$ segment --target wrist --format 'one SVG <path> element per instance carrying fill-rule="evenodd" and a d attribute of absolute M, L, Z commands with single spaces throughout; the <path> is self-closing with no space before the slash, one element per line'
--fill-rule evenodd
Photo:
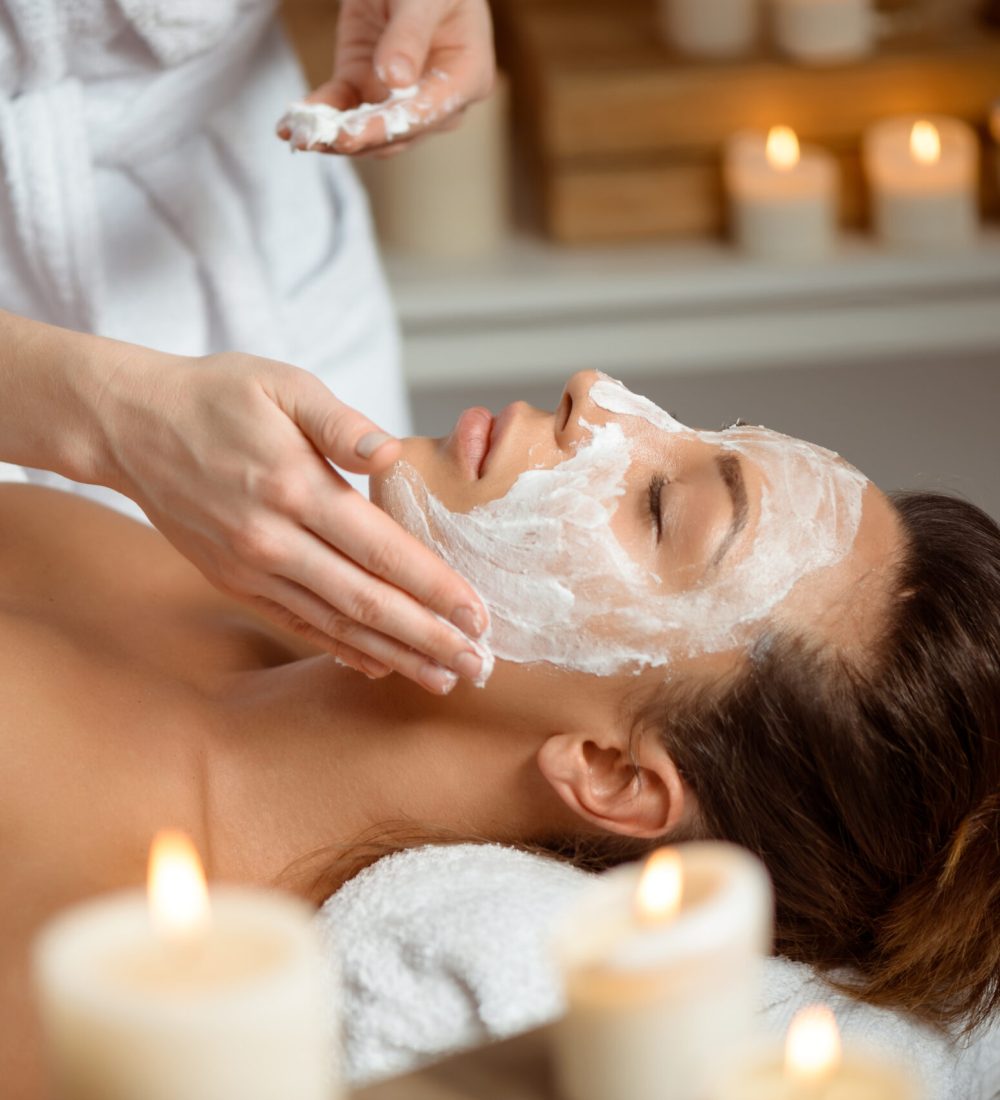
<path fill-rule="evenodd" d="M 93 336 L 85 349 L 80 369 L 72 373 L 72 400 L 80 411 L 79 420 L 83 427 L 65 459 L 75 470 L 68 475 L 76 480 L 103 485 L 131 496 L 131 480 L 128 441 L 140 434 L 149 412 L 151 388 L 154 379 L 162 379 L 168 367 L 181 358 L 136 345 Z"/>

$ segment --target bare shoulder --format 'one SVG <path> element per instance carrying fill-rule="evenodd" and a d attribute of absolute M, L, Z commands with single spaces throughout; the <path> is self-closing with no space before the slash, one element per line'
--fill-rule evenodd
<path fill-rule="evenodd" d="M 104 644 L 111 660 L 131 659 L 143 652 L 165 668 L 169 653 L 191 653 L 215 639 L 230 663 L 243 658 L 277 663 L 318 653 L 312 645 L 262 619 L 255 611 L 219 592 L 157 530 L 85 498 L 49 488 L 19 484 L 0 484 L 0 690 L 3 686 L 4 642 L 23 650 L 29 624 L 48 628 L 47 647 L 71 640 L 94 655 Z M 174 637 L 178 630 L 186 631 L 183 642 L 166 640 L 165 631 Z"/>
<path fill-rule="evenodd" d="M 159 585 L 178 586 L 190 592 L 214 592 L 200 574 L 156 530 L 92 501 L 58 490 L 25 484 L 1 484 L 0 489 L 0 600 L 6 606 L 30 604 L 35 607 L 69 585 L 76 590 L 94 585 L 127 588 L 132 582 L 148 584 L 154 575 Z"/>

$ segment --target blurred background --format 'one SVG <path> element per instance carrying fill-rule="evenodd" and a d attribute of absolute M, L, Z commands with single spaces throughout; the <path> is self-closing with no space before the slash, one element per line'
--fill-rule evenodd
<path fill-rule="evenodd" d="M 884 488 L 935 487 L 962 494 L 1000 518 L 1000 2 L 992 0 L 492 0 L 502 75 L 492 99 L 469 110 L 461 129 L 422 142 L 409 154 L 361 163 L 402 325 L 416 428 L 422 434 L 447 435 L 462 408 L 481 403 L 496 411 L 515 398 L 553 409 L 567 377 L 578 368 L 602 368 L 695 426 L 713 428 L 739 417 L 837 449 Z M 329 77 L 336 15 L 334 0 L 285 0 L 284 18 L 313 85 Z M 794 132 L 792 160 L 772 158 L 774 127 Z"/>

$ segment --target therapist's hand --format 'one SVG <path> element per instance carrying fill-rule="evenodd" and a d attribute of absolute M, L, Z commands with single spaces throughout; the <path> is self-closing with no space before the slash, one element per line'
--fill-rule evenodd
<path fill-rule="evenodd" d="M 313 375 L 283 363 L 232 353 L 195 360 L 166 356 L 147 366 L 125 361 L 104 386 L 100 408 L 112 469 L 104 481 L 134 498 L 161 532 L 221 590 L 254 605 L 275 622 L 310 639 L 352 667 L 376 677 L 394 670 L 438 694 L 455 685 L 455 672 L 476 679 L 480 662 L 467 635 L 479 635 L 488 618 L 472 587 L 437 556 L 346 483 L 327 461 L 352 472 L 370 474 L 385 469 L 400 455 L 400 444 L 359 413 L 341 403 Z"/>
<path fill-rule="evenodd" d="M 437 129 L 452 128 L 468 105 L 487 96 L 492 89 L 495 73 L 492 25 L 487 0 L 342 0 L 338 24 L 333 78 L 306 97 L 309 101 L 326 103 L 339 109 L 385 100 L 391 91 L 419 84 L 419 93 L 404 104 L 411 121 L 407 132 L 392 138 L 391 149 L 401 148 L 414 139 Z M 355 154 L 390 148 L 385 121 L 376 114 L 358 134 L 342 133 L 333 145 L 319 148 L 329 152 Z"/>

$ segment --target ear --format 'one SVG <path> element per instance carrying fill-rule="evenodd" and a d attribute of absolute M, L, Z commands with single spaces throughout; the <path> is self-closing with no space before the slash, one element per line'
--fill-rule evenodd
<path fill-rule="evenodd" d="M 638 768 L 629 754 L 624 739 L 611 734 L 605 739 L 582 733 L 560 733 L 549 737 L 538 752 L 537 763 L 543 775 L 563 801 L 576 813 L 602 829 L 638 838 L 656 838 L 669 832 L 682 821 L 686 794 L 683 782 L 673 760 L 655 735 L 641 737 L 638 746 Z"/>

